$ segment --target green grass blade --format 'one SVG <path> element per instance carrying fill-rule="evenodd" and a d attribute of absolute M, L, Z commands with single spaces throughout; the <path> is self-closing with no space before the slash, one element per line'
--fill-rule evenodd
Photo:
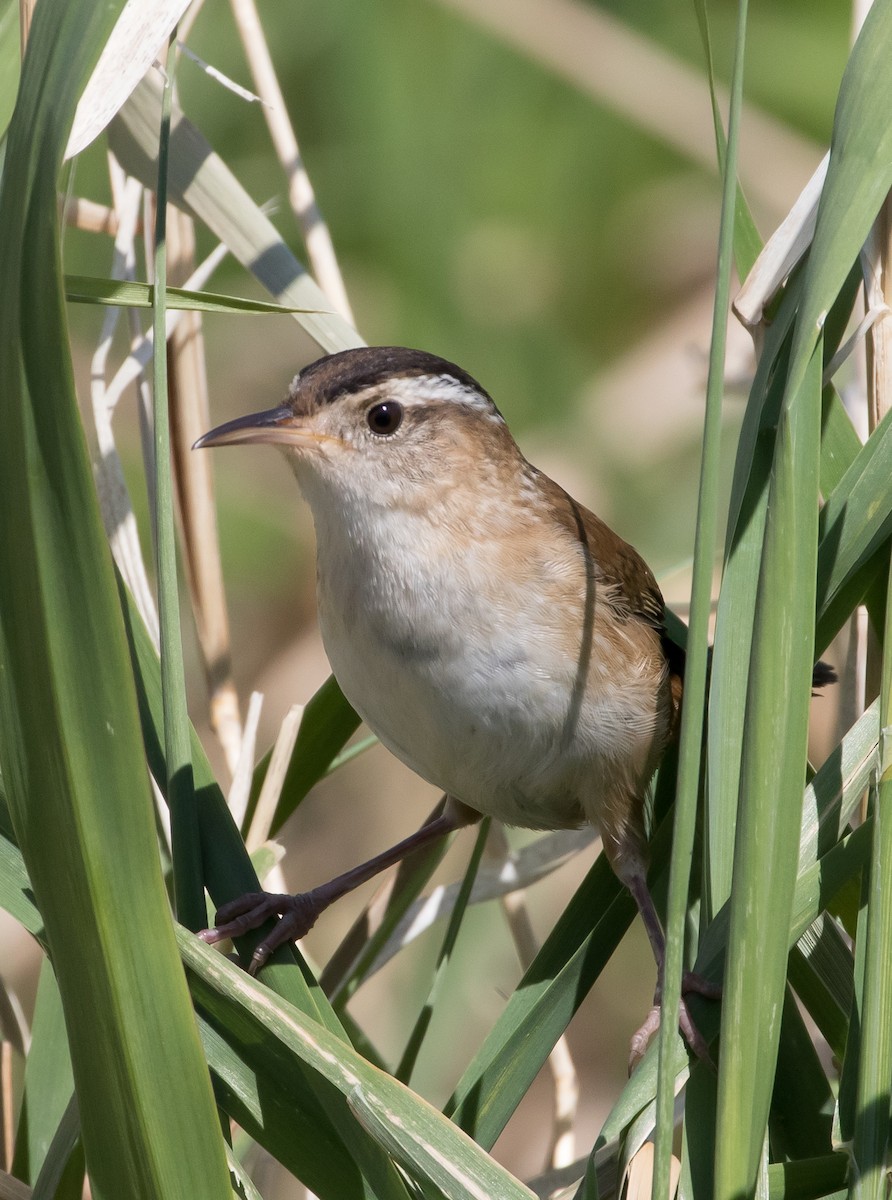
<path fill-rule="evenodd" d="M 533 1195 L 451 1122 L 417 1095 L 337 1041 L 328 1031 L 289 1005 L 270 1003 L 270 995 L 261 985 L 185 932 L 180 933 L 180 948 L 195 996 L 213 1017 L 223 1020 L 237 1019 L 257 1043 L 272 1040 L 277 1046 L 281 1071 L 287 1071 L 295 1060 L 307 1064 L 343 1094 L 360 1123 L 423 1186 L 432 1185 L 452 1200 L 479 1200 L 483 1197 L 497 1197 L 501 1200 L 528 1200 Z"/>
<path fill-rule="evenodd" d="M 679 752 L 678 782 L 670 878 L 659 1048 L 660 1063 L 657 1098 L 654 1195 L 669 1195 L 672 1143 L 674 1135 L 675 1057 L 684 955 L 686 915 L 695 840 L 704 733 L 711 607 L 718 511 L 725 358 L 730 301 L 736 201 L 738 192 L 737 169 L 748 0 L 739 0 L 727 146 L 722 154 L 721 122 L 715 121 L 723 169 L 723 191 L 700 477 L 691 597 L 691 615 L 687 648 Z"/>
<path fill-rule="evenodd" d="M 361 1172 L 345 1141 L 335 1135 L 331 1126 L 318 1118 L 313 1106 L 307 1104 L 306 1072 L 276 1070 L 276 1064 L 255 1037 L 240 1036 L 239 1032 L 214 1019 L 199 1006 L 198 1012 L 199 1030 L 207 1060 L 213 1073 L 215 1094 L 222 1110 L 321 1200 L 358 1200 L 367 1194 Z M 319 1079 L 313 1085 L 319 1091 Z"/>
<path fill-rule="evenodd" d="M 153 307 L 155 290 L 153 284 L 72 274 L 65 274 L 65 298 L 70 302 L 150 309 Z M 280 304 L 175 287 L 166 287 L 167 309 L 227 314 L 233 313 L 270 314 L 288 315 L 305 310 Z"/>
<path fill-rule="evenodd" d="M 707 752 L 709 786 L 707 792 L 705 902 L 711 919 L 730 896 L 741 750 L 745 723 L 746 690 L 743 684 L 749 669 L 759 561 L 764 533 L 768 481 L 773 447 L 772 428 L 776 423 L 782 397 L 784 370 L 771 371 L 772 364 L 785 369 L 799 287 L 790 288 L 767 335 L 749 397 L 739 440 L 732 491 L 723 582 L 717 609 L 710 688 Z"/>
<path fill-rule="evenodd" d="M 215 904 L 219 905 L 243 893 L 259 890 L 259 881 L 194 728 L 191 732 L 191 751 L 196 785 L 206 886 Z M 162 789 L 166 787 L 167 772 L 163 734 L 162 686 L 159 659 L 131 596 L 119 579 L 119 591 L 135 678 L 143 738 L 150 770 Z M 336 1032 L 344 1033 L 338 1020 L 302 959 L 292 950 L 283 948 L 266 969 L 264 980 L 275 989 L 283 989 L 284 997 Z M 238 942 L 240 951 L 248 961 L 255 945 L 265 932 L 261 928 Z M 280 969 L 301 962 L 302 970 L 298 972 Z"/>
<path fill-rule="evenodd" d="M 864 1200 L 879 1200 L 887 1194 L 887 1158 L 890 1128 L 890 1081 L 892 1077 L 892 972 L 888 952 L 892 939 L 892 889 L 888 886 L 892 865 L 892 747 L 890 743 L 890 717 L 892 713 L 892 573 L 887 588 L 880 712 L 881 731 L 879 777 L 873 800 L 874 828 L 873 851 L 866 888 L 868 899 L 863 983 L 860 993 L 860 1049 L 852 1162 L 852 1172 L 857 1195 Z"/>
<path fill-rule="evenodd" d="M 486 817 L 482 822 L 478 831 L 473 851 L 463 878 L 456 904 L 450 916 L 439 953 L 428 995 L 408 1039 L 404 1052 L 397 1068 L 393 1073 L 396 1078 L 408 1084 L 435 1011 L 436 1001 L 466 913 L 474 881 L 476 877 L 489 833 L 491 821 Z"/>
<path fill-rule="evenodd" d="M 34 1187 L 32 1200 L 79 1200 L 83 1193 L 84 1158 L 80 1140 L 81 1126 L 77 1098 L 73 1095 L 57 1126 Z"/>
<path fill-rule="evenodd" d="M 176 909 L 179 921 L 195 932 L 205 927 L 206 917 L 200 844 L 186 702 L 173 505 L 172 460 L 167 382 L 166 305 L 167 261 L 167 169 L 171 111 L 176 55 L 170 52 L 163 83 L 154 240 L 153 334 L 156 351 L 153 357 L 154 511 L 155 554 L 158 589 L 165 752 L 167 772 L 167 797 L 171 815 L 172 866 Z"/>
<path fill-rule="evenodd" d="M 847 1159 L 844 1154 L 837 1153 L 813 1158 L 804 1159 L 794 1162 L 780 1162 L 768 1164 L 768 1200 L 845 1200 L 851 1193 L 845 1188 L 847 1177 Z"/>
<path fill-rule="evenodd" d="M 841 1061 L 844 1057 L 853 992 L 853 955 L 836 922 L 824 914 L 806 933 L 791 953 L 789 968 L 790 981 L 797 995 L 836 1057 Z"/>
<path fill-rule="evenodd" d="M 712 915 L 725 903 L 730 892 L 734 839 L 737 823 L 737 793 L 746 704 L 745 680 L 749 670 L 758 575 L 764 531 L 774 439 L 788 366 L 795 311 L 801 302 L 803 280 L 800 274 L 789 284 L 773 321 L 767 328 L 740 435 L 730 507 L 724 578 L 718 606 L 710 689 L 708 734 L 707 853 L 706 900 Z M 821 479 L 835 478 L 844 461 L 847 468 L 861 447 L 847 416 L 842 416 L 854 446 L 838 420 L 831 422 L 837 436 L 828 439 L 826 415 L 833 389 L 824 389 L 824 424 L 821 453 Z M 857 291 L 857 272 L 852 272 L 824 328 L 830 351 L 840 341 Z"/>
<path fill-rule="evenodd" d="M 636 913 L 633 901 L 617 880 L 602 856 L 595 862 L 459 1082 L 446 1111 L 483 1146 L 491 1148 L 575 1012 L 627 930 Z M 652 883 L 666 870 L 669 830 L 665 824 L 654 840 Z"/>
<path fill-rule="evenodd" d="M 851 608 L 847 585 L 892 533 L 892 489 L 887 485 L 892 473 L 892 412 L 889 412 L 858 453 L 827 500 L 820 517 L 820 540 L 817 578 L 818 644 L 822 646 L 828 643 Z"/>
<path fill-rule="evenodd" d="M 753 1193 L 770 1101 L 786 965 L 785 929 L 792 904 L 799 811 L 789 800 L 800 794 L 804 772 L 814 628 L 821 372 L 820 333 L 824 318 L 844 284 L 892 178 L 892 131 L 883 116 L 890 102 L 890 80 L 883 68 L 892 33 L 892 6 L 881 2 L 871 10 L 850 60 L 841 90 L 829 167 L 796 326 L 774 457 L 759 582 L 741 776 L 741 807 L 737 836 L 723 1023 L 715 1193 L 721 1200 Z"/>
<path fill-rule="evenodd" d="M 46 948 L 46 937 L 42 917 L 34 901 L 33 891 L 21 853 L 16 843 L 2 782 L 0 780 L 0 907 L 12 916 Z"/>
<path fill-rule="evenodd" d="M 729 210 L 733 215 L 733 248 L 738 277 L 742 280 L 748 275 L 762 248 L 762 242 L 742 190 L 736 179 L 736 169 L 732 169 L 735 191 L 734 201 Z M 729 118 L 729 135 L 726 139 L 717 93 L 711 40 L 705 0 L 693 0 L 706 62 L 718 162 L 723 180 L 727 174 L 728 143 L 731 139 Z"/>
<path fill-rule="evenodd" d="M 84 1142 L 95 1195 L 220 1197 L 228 1188 L 228 1173 L 208 1076 L 175 947 L 160 869 L 132 681 L 108 548 L 103 533 L 73 389 L 60 272 L 56 182 L 77 96 L 116 14 L 116 5 L 97 6 L 83 0 L 44 0 L 35 12 L 16 112 L 12 121 L 0 197 L 0 271 L 6 295 L 0 313 L 0 400 L 3 428 L 0 451 L 4 496 L 0 541 L 0 754 L 12 819 L 45 926 L 65 1011 Z"/>
<path fill-rule="evenodd" d="M 777 1159 L 798 1159 L 830 1154 L 833 1095 L 808 1028 L 789 987 L 785 994 L 778 1057 L 777 1080 L 771 1101 L 770 1124 L 772 1156 Z"/>
<path fill-rule="evenodd" d="M 343 1013 L 350 998 L 365 980 L 369 971 L 375 968 L 379 955 L 412 905 L 430 880 L 452 843 L 452 838 L 445 838 L 408 856 L 399 865 L 382 914 L 378 914 L 376 927 L 370 935 L 365 913 L 361 914 L 330 958 L 321 975 L 320 982 L 339 1012 Z"/>
<path fill-rule="evenodd" d="M 822 421 L 821 491 L 827 497 L 837 488 L 863 446 L 835 387 L 826 387 L 824 391 L 824 401 Z"/>
<path fill-rule="evenodd" d="M 719 1119 L 717 1135 L 716 1196 L 730 1198 L 750 1194 L 755 1183 L 770 1101 L 787 956 L 786 933 L 794 888 L 801 808 L 791 799 L 801 794 L 805 770 L 814 620 L 814 563 L 817 541 L 817 502 L 816 485 L 819 437 L 820 354 L 812 353 L 805 376 L 791 394 L 779 431 L 767 516 L 754 628 L 752 664 L 741 762 L 740 807 L 731 895 L 731 920 L 722 1017 L 722 1069 L 719 1082 Z M 795 579 L 796 596 L 788 595 Z"/>
<path fill-rule="evenodd" d="M 34 1184 L 42 1167 L 57 1127 L 71 1099 L 74 1087 L 61 999 L 50 962 L 45 957 L 42 963 L 31 1031 L 31 1041 L 25 1068 L 24 1084 L 12 1171 L 21 1180 Z"/>
<path fill-rule="evenodd" d="M 191 741 L 205 877 L 208 890 L 216 904 L 260 887 L 247 851 L 207 761 L 199 739 L 193 729 Z M 313 1076 L 307 1072 L 299 1105 L 308 1123 L 323 1131 L 325 1138 L 340 1138 L 341 1152 L 365 1167 L 369 1178 L 377 1181 L 378 1191 L 373 1188 L 367 1195 L 402 1197 L 406 1189 L 390 1164 L 385 1161 L 378 1147 L 358 1131 L 341 1098 L 316 1086 Z M 157 655 L 129 592 L 118 584 L 136 680 L 142 730 L 151 771 L 163 789 L 167 775 L 161 731 L 162 709 L 160 668 Z M 302 957 L 294 947 L 282 947 L 262 971 L 263 982 L 285 1000 L 324 1025 L 335 1037 L 346 1039 L 345 1030 Z M 237 943 L 246 962 L 265 930 L 260 928 Z"/>

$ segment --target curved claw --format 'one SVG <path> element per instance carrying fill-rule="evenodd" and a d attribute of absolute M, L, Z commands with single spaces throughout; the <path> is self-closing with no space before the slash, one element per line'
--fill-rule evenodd
<path fill-rule="evenodd" d="M 682 982 L 682 993 L 679 1010 L 679 1029 L 690 1050 L 707 1065 L 715 1069 L 706 1041 L 694 1022 L 684 997 L 692 993 L 714 1000 L 722 998 L 722 986 L 692 972 L 685 972 Z M 652 1037 L 659 1029 L 661 1021 L 661 985 L 658 984 L 653 1006 L 642 1024 L 632 1037 L 630 1045 L 629 1068 L 630 1075 L 644 1056 Z"/>
<path fill-rule="evenodd" d="M 658 1032 L 661 1022 L 662 1011 L 660 1003 L 655 1003 L 642 1024 L 630 1040 L 629 1073 L 631 1075 L 647 1051 L 652 1037 Z M 695 1024 L 683 996 L 680 1001 L 679 1014 L 679 1029 L 690 1050 L 704 1063 L 715 1069 L 706 1041 Z"/>
<path fill-rule="evenodd" d="M 209 944 L 240 937 L 276 916 L 280 918 L 273 929 L 254 950 L 248 969 L 252 976 L 256 974 L 276 949 L 289 942 L 299 940 L 309 932 L 324 905 L 315 904 L 312 893 L 292 895 L 260 892 L 246 894 L 222 906 L 216 913 L 216 926 L 198 933 L 202 940 Z"/>
<path fill-rule="evenodd" d="M 685 972 L 682 981 L 682 995 L 693 993 L 714 1001 L 722 998 L 722 983 L 712 981 L 694 972 Z"/>
<path fill-rule="evenodd" d="M 661 1018 L 661 1005 L 657 1002 L 650 1010 L 645 1020 L 639 1028 L 633 1035 L 630 1044 L 628 1071 L 630 1077 L 644 1056 L 652 1037 L 659 1029 Z"/>

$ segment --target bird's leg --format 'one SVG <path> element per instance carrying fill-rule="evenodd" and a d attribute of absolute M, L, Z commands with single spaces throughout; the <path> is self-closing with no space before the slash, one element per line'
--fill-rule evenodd
<path fill-rule="evenodd" d="M 619 839 L 612 838 L 609 831 L 602 831 L 603 848 L 614 871 L 629 890 L 637 906 L 650 942 L 657 968 L 657 982 L 652 1007 L 645 1021 L 632 1037 L 630 1049 L 630 1073 L 642 1058 L 654 1033 L 658 1030 L 660 1024 L 665 964 L 665 935 L 646 878 L 646 851 L 641 840 L 625 831 Z M 682 981 L 682 993 L 679 1010 L 679 1028 L 687 1044 L 700 1059 L 711 1064 L 712 1060 L 705 1040 L 693 1021 L 685 1000 L 685 994 L 695 993 L 710 999 L 718 999 L 721 995 L 721 986 L 692 972 L 685 972 Z"/>
<path fill-rule="evenodd" d="M 256 974 L 277 948 L 288 942 L 298 940 L 307 934 L 320 914 L 332 903 L 382 871 L 449 833 L 479 820 L 481 814 L 448 797 L 443 811 L 410 836 L 364 863 L 305 893 L 296 894 L 248 893 L 224 905 L 217 911 L 215 927 L 200 932 L 199 936 L 209 944 L 240 936 L 258 927 L 276 914 L 281 918 L 267 937 L 255 948 L 249 967 L 250 974 Z"/>

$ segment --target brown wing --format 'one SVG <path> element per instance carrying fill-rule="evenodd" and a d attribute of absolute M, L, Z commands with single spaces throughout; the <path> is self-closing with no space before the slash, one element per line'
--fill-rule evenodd
<path fill-rule="evenodd" d="M 562 525 L 581 543 L 591 563 L 596 581 L 606 586 L 605 601 L 611 605 L 620 619 L 638 618 L 660 632 L 664 632 L 664 600 L 652 571 L 634 548 L 626 542 L 596 515 L 577 502 L 557 484 L 539 472 L 539 480 L 553 501 L 553 512 Z"/>
<path fill-rule="evenodd" d="M 653 573 L 638 552 L 592 512 L 577 502 L 556 483 L 540 472 L 539 480 L 554 502 L 552 510 L 559 521 L 581 544 L 591 565 L 595 581 L 603 586 L 603 602 L 611 605 L 620 620 L 639 620 L 652 627 L 659 635 L 668 666 L 676 711 L 680 702 L 682 680 L 684 675 L 685 651 L 668 637 L 665 624 L 665 603 Z"/>

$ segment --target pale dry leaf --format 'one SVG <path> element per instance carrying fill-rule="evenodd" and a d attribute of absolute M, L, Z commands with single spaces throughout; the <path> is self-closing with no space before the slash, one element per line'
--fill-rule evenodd
<path fill-rule="evenodd" d="M 626 1194 L 627 1200 L 650 1200 L 652 1193 L 654 1162 L 654 1144 L 648 1140 L 636 1153 L 629 1164 Z M 681 1165 L 679 1160 L 674 1155 L 671 1160 L 669 1198 L 676 1196 Z"/>
<path fill-rule="evenodd" d="M 79 153 L 101 133 L 128 98 L 161 52 L 191 0 L 127 0 L 109 39 L 102 52 L 78 105 L 65 156 L 66 160 Z"/>
<path fill-rule="evenodd" d="M 33 1191 L 24 1183 L 4 1171 L 0 1170 L 0 1200 L 30 1200 Z"/>
<path fill-rule="evenodd" d="M 760 323 L 766 306 L 811 244 L 816 224 L 818 204 L 829 164 L 829 153 L 824 157 L 784 219 L 763 248 L 733 303 L 734 311 L 744 325 L 751 330 Z"/>

